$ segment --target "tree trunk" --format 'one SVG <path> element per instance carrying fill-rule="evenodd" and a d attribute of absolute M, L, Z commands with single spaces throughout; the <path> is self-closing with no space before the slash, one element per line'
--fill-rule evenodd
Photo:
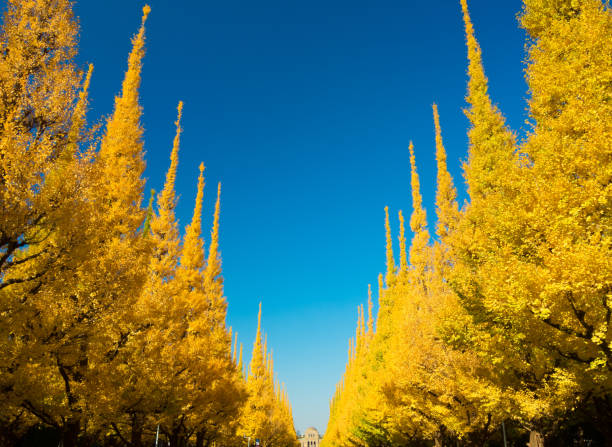
<path fill-rule="evenodd" d="M 132 414 L 131 435 L 130 441 L 131 447 L 142 447 L 143 420 L 143 417 L 137 413 Z"/>
<path fill-rule="evenodd" d="M 595 413 L 592 417 L 595 422 L 596 421 L 597 428 L 603 437 L 605 442 L 605 446 L 608 447 L 612 446 L 612 427 L 609 421 L 612 420 L 612 404 L 608 396 L 594 398 Z"/>
<path fill-rule="evenodd" d="M 169 438 L 168 440 L 171 447 L 178 447 L 179 434 L 178 433 L 175 429 L 169 436 Z"/>
<path fill-rule="evenodd" d="M 69 420 L 66 424 L 62 433 L 62 447 L 77 447 L 78 441 L 78 437 L 80 430 L 80 424 L 78 420 Z"/>
<path fill-rule="evenodd" d="M 196 433 L 196 440 L 195 447 L 204 447 L 204 432 L 200 431 Z"/>
<path fill-rule="evenodd" d="M 531 447 L 544 447 L 545 445 L 544 441 L 544 437 L 540 431 L 535 430 L 531 430 L 530 433 L 529 441 L 528 446 Z"/>
<path fill-rule="evenodd" d="M 102 446 L 105 447 L 117 447 L 120 445 L 115 436 L 104 436 L 102 442 Z"/>
<path fill-rule="evenodd" d="M 443 437 L 441 432 L 439 431 L 435 433 L 434 438 L 434 446 L 437 447 L 443 447 Z"/>

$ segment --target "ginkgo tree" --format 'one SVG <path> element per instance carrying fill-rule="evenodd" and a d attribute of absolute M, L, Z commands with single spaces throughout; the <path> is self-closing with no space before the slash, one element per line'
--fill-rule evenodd
<path fill-rule="evenodd" d="M 610 427 L 612 385 L 610 319 L 612 314 L 610 221 L 612 200 L 611 115 L 612 13 L 608 3 L 597 0 L 525 0 L 518 20 L 528 34 L 526 75 L 529 91 L 528 107 L 531 129 L 519 142 L 490 96 L 482 55 L 465 0 L 461 0 L 468 54 L 467 116 L 470 123 L 468 156 L 463 166 L 468 201 L 460 208 L 443 145 L 438 110 L 433 106 L 437 168 L 436 238 L 430 241 L 411 149 L 413 212 L 410 225 L 414 236 L 406 263 L 406 243 L 400 214 L 400 267 L 395 266 L 387 211 L 385 215 L 387 271 L 379 293 L 378 324 L 364 361 L 358 362 L 352 348 L 347 368 L 332 400 L 326 446 L 454 444 L 483 445 L 487 442 L 524 441 L 539 447 L 547 443 L 588 442 L 606 445 L 612 442 Z"/>
<path fill-rule="evenodd" d="M 145 181 L 144 134 L 139 93 L 145 49 L 145 24 L 151 9 L 145 5 L 140 28 L 133 38 L 125 75 L 111 114 L 102 126 L 87 124 L 89 85 L 95 81 L 92 65 L 81 71 L 76 64 L 78 25 L 69 0 L 9 0 L 0 32 L 0 329 L 0 444 L 21 445 L 38 432 L 66 447 L 98 445 L 138 447 L 150 443 L 155 435 L 174 445 L 241 444 L 242 409 L 248 396 L 241 361 L 226 322 L 227 301 L 224 294 L 220 244 L 221 184 L 218 188 L 209 242 L 205 244 L 202 225 L 205 167 L 200 166 L 193 217 L 183 233 L 176 218 L 176 193 L 183 104 L 179 102 L 176 129 L 164 188 L 143 207 Z M 286 393 L 274 385 L 271 358 L 267 375 L 274 399 L 274 422 L 286 429 L 273 445 L 286 446 L 295 442 L 291 412 Z"/>
<path fill-rule="evenodd" d="M 263 336 L 261 323 L 262 309 L 260 302 L 259 308 L 257 330 L 250 362 L 246 379 L 246 385 L 248 393 L 248 398 L 245 404 L 241 418 L 239 431 L 245 439 L 258 440 L 263 447 L 294 447 L 298 446 L 297 436 L 293 424 L 292 410 L 286 392 L 275 378 L 272 353 L 268 352 L 267 343 Z"/>

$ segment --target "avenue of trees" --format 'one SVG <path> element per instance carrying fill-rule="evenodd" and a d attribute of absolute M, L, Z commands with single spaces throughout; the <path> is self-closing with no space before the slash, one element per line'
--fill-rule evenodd
<path fill-rule="evenodd" d="M 410 147 L 412 207 L 409 223 L 413 236 L 408 248 L 404 232 L 404 218 L 400 211 L 399 264 L 396 257 L 386 208 L 386 273 L 379 276 L 378 313 L 373 317 L 371 297 L 367 312 L 360 307 L 355 338 L 350 341 L 348 365 L 330 404 L 331 417 L 323 442 L 325 447 L 347 447 L 491 445 L 612 445 L 612 202 L 612 13 L 606 0 L 525 0 L 518 20 L 527 33 L 525 74 L 529 90 L 528 111 L 531 128 L 526 137 L 519 141 L 490 97 L 481 54 L 465 0 L 461 0 L 466 36 L 468 60 L 467 116 L 470 121 L 468 158 L 462 166 L 469 200 L 459 205 L 454 180 L 449 173 L 437 107 L 433 107 L 437 167 L 436 226 L 428 229 L 412 143 Z"/>
<path fill-rule="evenodd" d="M 201 216 L 204 190 L 204 165 L 200 166 L 193 217 L 182 232 L 175 217 L 176 198 L 174 186 L 177 172 L 181 130 L 182 103 L 178 105 L 176 131 L 164 187 L 144 205 L 144 144 L 139 93 L 148 6 L 143 9 L 142 25 L 134 38 L 123 83 L 109 118 L 100 126 L 87 124 L 88 93 L 93 67 L 83 70 L 76 65 L 78 26 L 69 0 L 8 0 L 0 34 L 0 446 L 151 446 L 156 436 L 173 446 L 247 445 L 247 437 L 261 439 L 263 447 L 290 447 L 297 443 L 288 397 L 274 379 L 272 360 L 258 330 L 250 372 L 244 371 L 237 341 L 227 324 L 219 244 L 220 184 L 210 234 L 205 247 Z"/>

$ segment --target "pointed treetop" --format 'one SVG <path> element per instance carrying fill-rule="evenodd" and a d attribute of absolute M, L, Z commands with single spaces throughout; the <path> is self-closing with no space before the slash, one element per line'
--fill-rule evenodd
<path fill-rule="evenodd" d="M 371 284 L 368 284 L 368 314 L 367 331 L 368 335 L 372 336 L 374 331 L 373 324 L 373 306 L 372 295 Z"/>
<path fill-rule="evenodd" d="M 407 264 L 406 240 L 405 235 L 405 222 L 403 214 L 401 210 L 398 212 L 400 230 L 399 234 L 400 256 L 400 272 L 402 273 L 406 272 L 408 267 Z"/>
<path fill-rule="evenodd" d="M 263 349 L 263 353 L 264 375 L 268 380 L 269 378 L 269 356 L 267 340 L 267 334 L 264 333 Z"/>
<path fill-rule="evenodd" d="M 270 350 L 270 352 L 268 356 L 268 378 L 271 383 L 274 383 L 274 365 L 273 354 L 273 350 Z"/>
<path fill-rule="evenodd" d="M 226 317 L 227 305 L 224 295 L 221 263 L 221 258 L 219 248 L 219 229 L 220 207 L 221 184 L 219 182 L 212 229 L 208 255 L 204 272 L 204 283 L 214 316 L 213 318 L 219 326 L 224 326 Z"/>
<path fill-rule="evenodd" d="M 151 11 L 151 8 L 148 4 L 143 7 L 142 25 L 143 27 L 145 23 L 148 16 Z"/>
<path fill-rule="evenodd" d="M 238 345 L 238 334 L 237 331 L 234 337 L 234 343 L 232 359 L 234 364 L 237 365 Z"/>
<path fill-rule="evenodd" d="M 163 210 L 174 210 L 176 205 L 175 190 L 175 183 L 178 164 L 178 155 L 180 144 L 180 135 L 182 131 L 180 124 L 182 113 L 183 103 L 179 102 L 177 109 L 177 119 L 175 122 L 176 130 L 170 157 L 171 163 L 166 175 L 165 183 L 158 199 L 158 205 L 160 208 L 160 215 Z"/>
<path fill-rule="evenodd" d="M 378 279 L 378 309 L 376 325 L 377 332 L 380 328 L 380 324 L 384 314 L 388 312 L 387 299 L 386 301 L 384 287 L 383 274 L 379 272 Z"/>
<path fill-rule="evenodd" d="M 423 202 L 421 193 L 420 192 L 420 183 L 416 163 L 413 143 L 411 141 L 409 145 L 411 172 L 411 183 L 412 195 L 413 211 L 410 222 L 411 230 L 415 232 L 421 231 L 426 225 L 426 213 L 422 206 Z"/>
<path fill-rule="evenodd" d="M 133 136 L 139 143 L 142 136 L 142 129 L 140 126 L 141 107 L 138 103 L 138 92 L 141 81 L 141 76 L 142 60 L 144 56 L 145 32 L 145 23 L 151 8 L 145 5 L 143 12 L 141 26 L 138 33 L 132 38 L 132 50 L 128 58 L 128 68 L 122 84 L 122 91 L 120 96 L 115 97 L 115 111 L 109 120 L 105 139 L 118 139 L 122 138 L 122 134 L 115 134 L 114 130 L 122 130 L 121 127 L 130 124 L 132 128 L 136 131 Z M 104 149 L 104 139 L 101 148 L 101 153 Z"/>
<path fill-rule="evenodd" d="M 238 369 L 241 373 L 242 372 L 244 368 L 243 361 L 243 345 L 244 344 L 240 343 L 239 355 L 238 360 Z"/>
<path fill-rule="evenodd" d="M 388 205 L 384 208 L 385 212 L 385 223 L 386 245 L 386 265 L 387 269 L 386 274 L 386 282 L 388 286 L 393 280 L 395 273 L 395 267 L 393 249 L 389 219 Z"/>
<path fill-rule="evenodd" d="M 415 271 L 417 278 L 421 278 L 423 272 L 428 261 L 428 257 L 426 252 L 429 241 L 429 233 L 427 230 L 427 215 L 423 207 L 423 200 L 420 189 L 419 176 L 417 172 L 416 162 L 414 154 L 414 146 L 411 141 L 409 146 L 410 154 L 411 181 L 412 191 L 412 214 L 410 217 L 410 228 L 414 234 L 410 248 L 410 263 Z"/>
<path fill-rule="evenodd" d="M 142 63 L 142 59 L 144 55 L 145 33 L 145 24 L 151 9 L 147 4 L 143 8 L 143 12 L 140 29 L 137 35 L 132 40 L 133 48 L 128 60 L 128 72 L 124 80 L 123 89 L 124 97 L 137 100 L 138 99 L 137 90 L 140 85 L 140 74 Z M 136 93 L 136 97 L 132 97 L 131 93 Z"/>
<path fill-rule="evenodd" d="M 181 265 L 186 268 L 197 269 L 203 268 L 204 262 L 204 244 L 201 235 L 201 224 L 202 208 L 205 182 L 204 175 L 204 165 L 200 164 L 197 191 L 193 215 L 191 222 L 186 228 L 182 252 Z"/>
<path fill-rule="evenodd" d="M 410 249 L 410 263 L 417 273 L 417 277 L 423 271 L 428 260 L 425 252 L 429 239 L 429 234 L 427 230 L 427 222 L 426 213 L 422 206 L 422 197 L 420 191 L 420 184 L 417 170 L 413 143 L 410 141 L 409 149 L 410 153 L 411 173 L 411 179 L 413 210 L 410 221 L 410 226 L 414 235 L 412 241 Z"/>
<path fill-rule="evenodd" d="M 254 344 L 252 357 L 250 367 L 249 380 L 254 379 L 265 377 L 266 368 L 263 349 L 262 340 L 261 323 L 262 309 L 262 305 L 260 301 L 259 305 L 258 320 L 256 336 Z"/>
<path fill-rule="evenodd" d="M 268 359 L 268 350 L 267 337 L 267 333 L 264 333 L 264 338 L 263 347 L 264 357 L 267 365 Z"/>
<path fill-rule="evenodd" d="M 207 284 L 210 284 L 217 279 L 221 272 L 221 261 L 219 251 L 219 229 L 220 207 L 221 184 L 219 181 L 218 186 L 217 197 L 215 207 L 212 230 L 211 231 L 211 239 L 205 274 Z"/>
<path fill-rule="evenodd" d="M 360 306 L 360 310 L 359 314 L 360 318 L 359 325 L 359 331 L 360 343 L 363 344 L 366 332 L 366 328 L 364 307 L 362 303 Z"/>
<path fill-rule="evenodd" d="M 470 148 L 467 162 L 464 166 L 464 170 L 470 198 L 484 195 L 489 189 L 497 189 L 499 185 L 507 182 L 502 173 L 508 175 L 512 170 L 512 165 L 515 161 L 514 153 L 515 143 L 515 137 L 506 127 L 505 120 L 498 108 L 493 105 L 488 93 L 488 83 L 483 66 L 481 49 L 474 35 L 474 28 L 470 18 L 466 0 L 461 0 L 465 27 L 469 61 L 468 70 L 468 91 L 466 99 L 470 106 L 466 113 L 472 127 L 469 131 Z"/>
<path fill-rule="evenodd" d="M 170 165 L 167 172 L 164 187 L 157 197 L 158 212 L 153 217 L 151 221 L 151 231 L 157 242 L 157 250 L 160 256 L 156 256 L 153 261 L 155 269 L 161 277 L 174 277 L 181 253 L 180 246 L 180 236 L 175 214 L 176 201 L 175 194 L 175 185 L 176 173 L 178 165 L 178 155 L 180 136 L 181 131 L 180 122 L 182 111 L 182 103 L 179 103 L 178 110 L 178 117 L 175 123 L 176 127 L 176 132 L 170 156 Z"/>
<path fill-rule="evenodd" d="M 361 305 L 359 305 L 357 311 L 358 309 L 357 324 L 355 336 L 356 344 L 359 348 L 361 344 L 362 324 Z"/>
<path fill-rule="evenodd" d="M 106 129 L 101 142 L 97 161 L 101 164 L 98 169 L 100 184 L 97 189 L 102 203 L 108 204 L 108 208 L 103 210 L 105 220 L 115 234 L 128 234 L 140 227 L 145 216 L 140 207 L 144 184 L 142 176 L 145 168 L 143 142 L 143 129 L 140 123 L 142 112 L 139 102 L 139 90 L 141 82 L 141 72 L 145 41 L 144 35 L 145 31 L 144 23 L 149 10 L 145 8 L 141 27 L 138 33 L 132 40 L 132 50 L 128 58 L 128 66 L 122 85 L 121 94 L 115 97 L 114 110 L 107 122 Z"/>
<path fill-rule="evenodd" d="M 262 308 L 262 304 L 260 301 L 259 306 L 258 316 L 257 333 L 256 338 L 259 338 L 261 341 L 261 326 Z"/>
<path fill-rule="evenodd" d="M 488 96 L 488 81 L 485 75 L 482 60 L 482 52 L 479 44 L 474 35 L 474 28 L 468 11 L 467 0 L 460 0 L 462 9 L 466 35 L 466 40 L 468 51 L 469 66 L 468 69 L 469 76 L 468 93 L 468 102 L 474 107 L 483 106 L 492 107 L 490 99 Z"/>
<path fill-rule="evenodd" d="M 457 201 L 457 192 L 447 166 L 447 157 L 443 142 L 437 105 L 433 103 L 433 110 L 435 133 L 437 172 L 437 187 L 436 196 L 437 220 L 436 233 L 443 240 L 455 226 L 459 217 L 459 213 Z"/>

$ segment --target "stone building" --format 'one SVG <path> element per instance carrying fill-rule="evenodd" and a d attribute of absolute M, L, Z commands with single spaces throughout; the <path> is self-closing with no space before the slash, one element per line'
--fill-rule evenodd
<path fill-rule="evenodd" d="M 320 442 L 322 437 L 314 427 L 310 427 L 305 430 L 303 435 L 299 437 L 300 447 L 320 447 Z"/>

